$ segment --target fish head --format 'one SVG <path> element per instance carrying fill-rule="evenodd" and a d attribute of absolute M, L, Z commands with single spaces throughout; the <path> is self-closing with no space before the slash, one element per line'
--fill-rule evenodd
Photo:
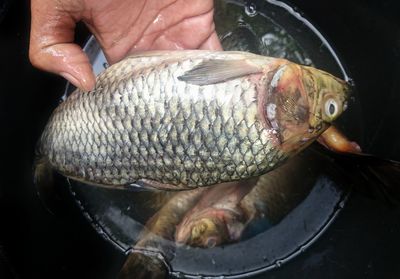
<path fill-rule="evenodd" d="M 310 144 L 329 127 L 330 123 L 337 119 L 347 107 L 347 101 L 349 94 L 349 86 L 346 82 L 323 71 L 310 67 L 302 66 L 292 63 L 287 63 L 277 68 L 269 80 L 264 106 L 264 113 L 267 125 L 277 137 L 280 145 L 287 152 L 298 152 Z"/>
<path fill-rule="evenodd" d="M 190 217 L 178 226 L 175 235 L 175 239 L 177 244 L 183 244 L 195 247 L 212 248 L 228 241 L 229 241 L 229 234 L 227 230 L 226 224 L 224 222 L 224 218 L 220 216 L 216 216 L 215 212 L 210 212 L 207 214 L 202 214 L 196 218 Z"/>

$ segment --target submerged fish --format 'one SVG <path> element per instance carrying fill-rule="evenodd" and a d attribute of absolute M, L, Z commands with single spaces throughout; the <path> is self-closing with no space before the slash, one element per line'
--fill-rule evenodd
<path fill-rule="evenodd" d="M 322 174 L 327 175 L 343 188 L 350 188 L 370 198 L 377 199 L 389 206 L 399 208 L 400 204 L 400 162 L 380 159 L 376 157 L 360 153 L 359 145 L 349 141 L 337 130 L 333 128 L 324 138 L 326 146 L 342 152 L 327 154 L 327 149 L 319 150 L 318 146 L 309 149 L 290 160 L 282 166 L 266 174 L 259 177 L 256 183 L 249 181 L 246 187 L 251 190 L 243 196 L 238 190 L 244 191 L 244 185 L 233 185 L 230 190 L 222 187 L 213 187 L 205 193 L 194 207 L 186 213 L 175 232 L 175 239 L 178 244 L 198 247 L 207 248 L 240 241 L 253 222 L 264 220 L 271 224 L 277 224 L 294 208 L 303 200 L 314 185 L 316 180 Z M 217 193 L 221 189 L 223 193 Z"/>
<path fill-rule="evenodd" d="M 186 213 L 177 227 L 175 233 L 175 241 L 179 244 L 184 244 L 192 246 L 211 248 L 218 245 L 239 239 L 246 224 L 249 219 L 243 210 L 239 205 L 242 200 L 257 184 L 257 179 L 251 179 L 228 183 L 208 188 L 202 195 L 196 205 Z"/>
<path fill-rule="evenodd" d="M 208 248 L 238 241 L 242 238 L 244 232 L 253 221 L 263 219 L 272 224 L 277 224 L 294 208 L 305 198 L 315 183 L 320 170 L 324 164 L 319 157 L 314 154 L 307 152 L 295 157 L 282 166 L 252 181 L 244 181 L 240 184 L 230 186 L 228 190 L 217 187 L 209 190 L 192 209 L 188 211 L 180 223 L 176 228 L 175 239 L 177 243 L 197 247 Z M 243 196 L 243 188 L 246 188 Z M 224 191 L 218 193 L 220 189 Z"/>
<path fill-rule="evenodd" d="M 345 109 L 348 90 L 347 84 L 343 81 L 317 69 L 298 65 L 283 59 L 270 58 L 243 52 L 217 52 L 197 50 L 193 51 L 158 51 L 133 55 L 110 67 L 97 77 L 95 90 L 88 92 L 75 91 L 54 111 L 40 139 L 35 177 L 39 184 L 48 165 L 65 176 L 91 184 L 119 186 L 134 184 L 142 186 L 166 189 L 186 189 L 245 179 L 263 174 L 273 169 L 314 141 Z"/>
<path fill-rule="evenodd" d="M 230 191 L 224 190 L 223 195 L 217 193 L 220 188 L 214 187 L 207 195 L 203 195 L 196 206 L 186 213 L 180 224 L 176 228 L 175 237 L 176 243 L 197 247 L 208 248 L 239 241 L 250 224 L 258 219 L 264 218 L 273 224 L 277 223 L 297 205 L 303 199 L 314 184 L 322 170 L 344 188 L 349 187 L 366 196 L 384 201 L 386 205 L 400 207 L 400 162 L 386 160 L 362 153 L 359 145 L 350 140 L 335 127 L 331 126 L 317 139 L 326 149 L 321 150 L 316 146 L 298 155 L 282 166 L 258 178 L 257 183 L 248 182 L 247 188 L 252 190 L 242 196 L 239 191 L 232 191 L 235 187 L 243 192 L 243 185 L 232 185 Z M 328 150 L 335 151 L 329 154 Z"/>
<path fill-rule="evenodd" d="M 155 199 L 150 199 L 154 202 L 162 204 L 161 208 L 147 221 L 145 226 L 127 259 L 122 268 L 117 279 L 130 278 L 166 278 L 167 271 L 164 261 L 168 262 L 173 259 L 175 252 L 175 242 L 174 238 L 175 228 L 180 222 L 183 217 L 190 208 L 197 203 L 203 192 L 208 189 L 204 187 L 188 191 L 170 192 L 161 194 L 160 198 L 155 192 Z M 162 197 L 166 198 L 163 201 Z"/>

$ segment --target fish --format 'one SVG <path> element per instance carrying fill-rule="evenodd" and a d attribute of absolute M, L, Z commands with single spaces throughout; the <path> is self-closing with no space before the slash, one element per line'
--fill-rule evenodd
<path fill-rule="evenodd" d="M 168 268 L 167 263 L 173 259 L 176 247 L 174 238 L 175 228 L 181 221 L 183 217 L 199 200 L 204 192 L 207 188 L 204 187 L 186 191 L 170 192 L 165 192 L 158 196 L 159 193 L 155 193 L 155 199 L 150 199 L 154 202 L 161 203 L 161 208 L 146 222 L 145 227 L 141 232 L 138 238 L 139 240 L 134 245 L 118 275 L 118 279 L 129 278 L 166 278 L 168 273 Z"/>
<path fill-rule="evenodd" d="M 225 197 L 213 192 L 211 199 L 205 195 L 197 204 L 205 203 L 202 199 L 206 198 L 209 207 L 195 205 L 184 217 L 175 232 L 175 236 L 177 244 L 205 248 L 210 248 L 240 241 L 251 223 L 262 218 L 273 224 L 277 224 L 298 204 L 304 199 L 313 186 L 318 174 L 322 171 L 336 181 L 341 188 L 354 190 L 366 197 L 379 200 L 387 206 L 398 208 L 400 204 L 400 162 L 384 159 L 364 153 L 358 143 L 349 139 L 335 126 L 330 126 L 317 140 L 324 148 L 322 149 L 316 145 L 304 151 L 279 168 L 259 177 L 255 183 L 248 182 L 246 186 L 252 190 L 243 196 L 236 196 L 236 200 L 232 198 L 232 191 L 225 191 Z M 299 187 L 300 180 L 302 185 Z"/>
<path fill-rule="evenodd" d="M 128 278 L 133 275 L 137 278 L 150 278 L 150 276 L 158 276 L 163 277 L 165 271 L 164 262 L 170 262 L 173 258 L 177 247 L 184 245 L 205 248 L 211 248 L 240 240 L 244 231 L 252 221 L 258 218 L 268 218 L 277 223 L 306 196 L 310 189 L 316 173 L 314 167 L 319 166 L 319 162 L 309 157 L 309 152 L 305 154 L 299 154 L 281 167 L 257 178 L 207 187 L 197 188 L 192 190 L 173 192 L 154 192 L 148 203 L 156 203 L 158 210 L 146 223 L 121 270 L 119 278 Z M 306 181 L 300 185 L 292 181 L 299 181 L 299 177 Z M 288 171 L 293 173 L 292 177 L 286 175 Z M 302 178 L 306 173 L 306 179 Z"/>
<path fill-rule="evenodd" d="M 346 82 L 323 71 L 293 63 L 287 60 L 262 56 L 245 52 L 225 51 L 185 50 L 144 52 L 130 56 L 108 68 L 97 77 L 95 89 L 89 92 L 75 91 L 54 110 L 41 136 L 36 153 L 35 181 L 37 185 L 51 183 L 48 168 L 54 170 L 69 178 L 89 184 L 107 187 L 125 188 L 131 186 L 155 189 L 174 190 L 190 189 L 252 178 L 271 171 L 308 146 L 346 109 L 350 88 Z"/>
<path fill-rule="evenodd" d="M 392 161 L 361 153 L 358 144 L 348 140 L 337 128 L 333 128 L 323 137 L 325 149 L 315 145 L 299 154 L 280 167 L 259 177 L 255 182 L 248 181 L 246 187 L 250 190 L 244 195 L 239 195 L 234 191 L 228 191 L 222 188 L 215 187 L 212 194 L 204 195 L 192 209 L 186 213 L 181 222 L 176 228 L 175 239 L 178 245 L 205 248 L 207 249 L 241 241 L 252 224 L 260 220 L 266 221 L 271 225 L 277 224 L 307 196 L 321 173 L 327 175 L 341 188 L 346 191 L 354 190 L 354 192 L 370 199 L 378 200 L 387 207 L 398 209 L 400 205 L 400 162 Z M 245 185 L 237 185 L 238 189 L 243 189 Z M 219 188 L 224 191 L 218 195 Z M 246 185 L 246 180 L 241 182 Z"/>
<path fill-rule="evenodd" d="M 304 199 L 311 190 L 323 166 L 322 161 L 310 151 L 296 156 L 280 167 L 259 177 L 255 180 L 242 181 L 240 185 L 232 186 L 230 191 L 215 187 L 212 193 L 204 194 L 196 206 L 186 213 L 180 224 L 176 227 L 175 240 L 178 245 L 183 245 L 204 248 L 210 248 L 240 241 L 252 222 L 263 219 L 272 224 L 277 224 L 294 208 Z M 239 194 L 237 190 L 247 188 L 243 196 Z M 225 191 L 217 193 L 220 189 Z"/>
<path fill-rule="evenodd" d="M 340 156 L 346 152 L 363 157 L 367 155 L 360 155 L 360 146 L 347 139 L 336 127 L 330 127 L 323 135 L 326 149 L 322 153 L 316 145 L 302 152 L 277 169 L 254 179 L 245 180 L 186 191 L 174 192 L 163 192 L 162 197 L 151 198 L 151 203 L 163 204 L 154 216 L 150 218 L 122 269 L 121 274 L 125 274 L 127 279 L 130 274 L 142 274 L 137 278 L 148 278 L 149 274 L 157 274 L 165 270 L 163 262 L 172 261 L 176 248 L 182 245 L 207 249 L 240 241 L 248 236 L 248 232 L 262 220 L 265 228 L 265 220 L 270 225 L 276 225 L 308 195 L 321 173 L 325 173 L 343 187 L 351 183 L 353 176 L 364 188 L 368 183 L 358 177 L 366 172 L 354 171 L 345 165 L 346 172 L 336 172 L 342 165 L 336 161 L 335 156 L 327 156 L 325 151 L 336 150 Z M 396 166 L 392 161 L 390 168 L 380 165 L 380 169 L 370 163 L 368 165 L 382 174 L 382 168 L 388 173 L 394 175 L 400 173 L 397 164 L 397 170 L 392 169 Z M 375 187 L 380 188 L 382 183 L 374 179 Z M 348 163 L 357 167 L 356 161 L 352 160 Z M 156 252 L 162 256 L 162 260 L 154 254 Z M 376 157 L 373 162 L 380 162 Z M 371 190 L 368 188 L 363 191 Z"/>
<path fill-rule="evenodd" d="M 209 187 L 192 209 L 187 212 L 177 227 L 175 233 L 175 240 L 178 245 L 184 244 L 197 247 L 212 248 L 223 243 L 232 242 L 239 239 L 247 219 L 242 209 L 238 206 L 241 201 L 253 188 L 259 178 L 254 178 L 236 182 L 226 183 L 217 187 Z"/>

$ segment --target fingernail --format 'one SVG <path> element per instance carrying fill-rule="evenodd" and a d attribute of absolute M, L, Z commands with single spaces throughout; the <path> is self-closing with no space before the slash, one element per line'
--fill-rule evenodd
<path fill-rule="evenodd" d="M 95 77 L 93 77 L 95 76 L 91 77 L 88 79 L 84 79 L 86 78 L 81 79 L 81 86 L 84 90 L 85 91 L 90 91 L 94 89 L 95 85 Z"/>
<path fill-rule="evenodd" d="M 82 90 L 83 91 L 89 91 L 93 90 L 95 85 L 94 82 L 90 82 L 85 79 L 80 80 L 75 77 L 69 73 L 67 72 L 62 72 L 59 74 L 75 86 Z"/>
<path fill-rule="evenodd" d="M 86 89 L 84 88 L 79 80 L 69 73 L 67 72 L 61 72 L 60 75 L 75 86 L 79 88 L 80 89 L 85 91 Z"/>

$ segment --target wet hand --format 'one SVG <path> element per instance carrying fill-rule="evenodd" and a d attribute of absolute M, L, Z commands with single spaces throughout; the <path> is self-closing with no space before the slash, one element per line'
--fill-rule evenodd
<path fill-rule="evenodd" d="M 214 28 L 213 17 L 213 0 L 55 0 L 31 0 L 31 7 L 32 18 L 29 56 L 33 65 L 40 69 L 61 75 L 77 87 L 87 91 L 93 89 L 95 82 L 95 77 L 88 58 L 81 48 L 73 42 L 75 26 L 78 21 L 83 21 L 96 37 L 102 48 L 109 63 L 115 63 L 127 55 L 136 51 L 156 49 L 222 49 Z"/>

